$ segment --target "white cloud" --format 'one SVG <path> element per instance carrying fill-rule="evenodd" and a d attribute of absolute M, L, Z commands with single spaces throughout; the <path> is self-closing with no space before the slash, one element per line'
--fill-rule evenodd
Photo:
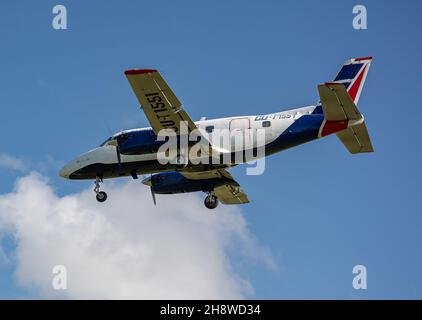
<path fill-rule="evenodd" d="M 36 173 L 31 174 L 18 180 L 14 191 L 0 196 L 0 225 L 15 236 L 17 245 L 15 255 L 16 277 L 20 285 L 33 291 L 36 296 L 50 298 L 81 298 L 154 299 L 158 298 L 185 299 L 242 298 L 250 296 L 253 292 L 251 284 L 234 269 L 229 253 L 234 250 L 247 261 L 257 260 L 274 267 L 269 251 L 259 246 L 249 231 L 239 208 L 231 206 L 219 206 L 214 212 L 205 209 L 200 198 L 195 195 L 165 196 L 157 195 L 158 207 L 153 206 L 148 188 L 137 181 L 114 184 L 106 184 L 105 188 L 109 195 L 107 202 L 101 204 L 96 201 L 92 189 L 59 198 L 45 178 Z M 64 291 L 52 290 L 52 269 L 54 265 L 65 265 L 68 273 L 68 289 Z"/>
<path fill-rule="evenodd" d="M 0 267 L 7 266 L 10 264 L 10 261 L 3 249 L 4 248 L 0 247 Z"/>
<path fill-rule="evenodd" d="M 4 168 L 9 169 L 20 171 L 24 171 L 26 170 L 26 166 L 22 160 L 13 156 L 4 153 L 0 153 L 0 168 Z"/>

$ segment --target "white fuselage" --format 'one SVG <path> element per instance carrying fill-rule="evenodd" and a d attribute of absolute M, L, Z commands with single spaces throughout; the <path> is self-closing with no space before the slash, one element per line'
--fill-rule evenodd
<path fill-rule="evenodd" d="M 230 152 L 237 152 L 249 149 L 260 144 L 266 146 L 273 144 L 282 135 L 287 133 L 289 128 L 302 117 L 312 115 L 315 110 L 316 106 L 310 106 L 301 108 L 284 111 L 266 115 L 232 117 L 206 120 L 202 120 L 195 122 L 198 129 L 204 132 L 209 132 L 212 126 L 212 131 L 227 130 L 232 135 L 240 134 L 245 137 L 243 143 L 240 147 L 235 143 L 235 139 L 230 139 L 229 147 L 226 146 L 223 150 L 217 148 L 221 153 Z M 102 174 L 105 178 L 130 175 L 134 173 L 147 173 L 165 171 L 175 169 L 171 166 L 150 165 L 157 162 L 157 151 L 139 154 L 120 154 L 120 160 L 116 153 L 116 146 L 106 143 L 101 146 L 91 150 L 83 154 L 71 161 L 61 170 L 60 175 L 65 178 L 86 179 L 91 179 L 96 174 Z M 140 128 L 121 131 L 109 138 L 109 141 L 122 134 L 138 134 L 152 129 L 150 128 Z M 93 171 L 79 176 L 72 177 L 73 173 L 80 171 L 91 166 Z M 263 132 L 264 139 L 257 142 L 258 131 Z M 286 148 L 282 147 L 274 149 L 276 152 Z M 122 166 L 130 169 L 121 170 Z M 270 154 L 275 151 L 270 150 Z"/>

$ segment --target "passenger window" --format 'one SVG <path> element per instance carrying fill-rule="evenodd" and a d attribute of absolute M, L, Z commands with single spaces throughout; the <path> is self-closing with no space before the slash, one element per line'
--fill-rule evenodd
<path fill-rule="evenodd" d="M 210 133 L 214 130 L 214 126 L 208 126 L 205 128 L 206 132 Z"/>
<path fill-rule="evenodd" d="M 271 126 L 271 122 L 269 121 L 263 121 L 262 123 L 262 127 L 270 127 Z"/>

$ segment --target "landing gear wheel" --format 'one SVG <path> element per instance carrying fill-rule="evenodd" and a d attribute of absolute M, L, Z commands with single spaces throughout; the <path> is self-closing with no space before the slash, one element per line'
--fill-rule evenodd
<path fill-rule="evenodd" d="M 215 209 L 218 205 L 218 198 L 214 195 L 211 194 L 207 196 L 204 201 L 204 205 L 209 209 Z"/>
<path fill-rule="evenodd" d="M 97 201 L 100 202 L 105 202 L 107 198 L 107 194 L 103 191 L 99 192 L 98 192 L 96 196 Z"/>
<path fill-rule="evenodd" d="M 107 195 L 104 191 L 100 191 L 100 182 L 102 182 L 102 178 L 98 177 L 96 177 L 95 184 L 94 192 L 96 193 L 96 198 L 98 202 L 102 202 L 106 201 L 107 197 Z"/>

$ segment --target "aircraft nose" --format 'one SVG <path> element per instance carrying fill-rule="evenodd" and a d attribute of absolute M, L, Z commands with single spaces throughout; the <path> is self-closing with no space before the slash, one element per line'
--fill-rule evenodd
<path fill-rule="evenodd" d="M 71 172 L 69 168 L 69 165 L 65 165 L 59 172 L 59 174 L 62 178 L 69 179 Z"/>

